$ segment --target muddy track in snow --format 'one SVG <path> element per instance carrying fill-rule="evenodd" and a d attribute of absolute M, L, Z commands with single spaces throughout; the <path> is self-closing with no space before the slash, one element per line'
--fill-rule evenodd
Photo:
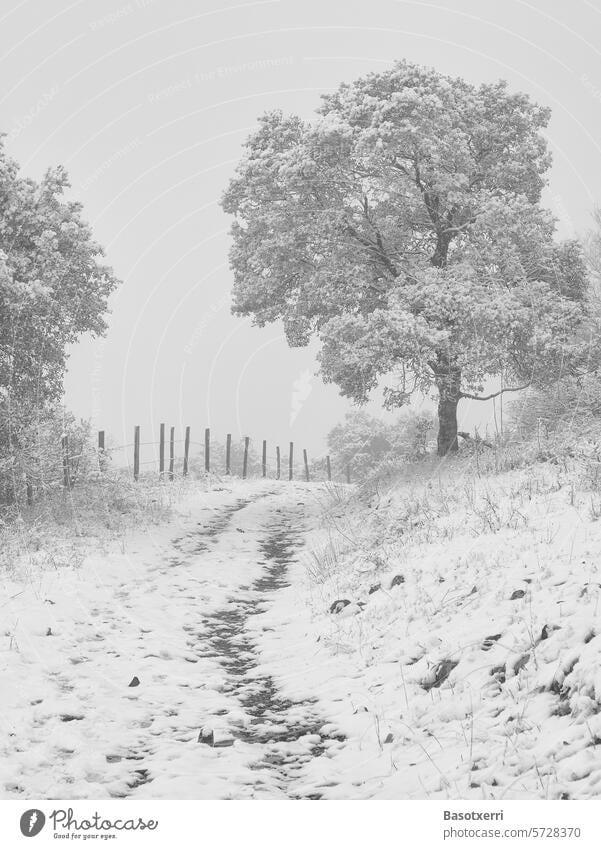
<path fill-rule="evenodd" d="M 263 574 L 253 582 L 244 598 L 231 599 L 226 606 L 203 619 L 205 641 L 210 648 L 206 655 L 216 658 L 227 674 L 225 691 L 235 696 L 249 719 L 248 727 L 231 729 L 233 737 L 259 747 L 258 759 L 251 767 L 259 774 L 267 772 L 283 794 L 292 799 L 320 799 L 321 793 L 295 793 L 295 786 L 307 762 L 323 754 L 330 743 L 343 741 L 344 737 L 319 734 L 327 721 L 316 712 L 314 699 L 295 701 L 282 695 L 272 677 L 259 671 L 260 655 L 256 644 L 246 627 L 251 617 L 262 612 L 270 601 L 270 595 L 289 585 L 288 568 L 302 544 L 301 536 L 295 528 L 298 524 L 298 513 L 273 513 L 273 520 L 265 529 L 260 545 L 262 558 L 259 562 L 264 565 Z M 305 738 L 307 746 L 287 749 L 280 744 L 297 743 Z"/>
<path fill-rule="evenodd" d="M 323 755 L 329 747 L 342 746 L 344 736 L 327 733 L 327 721 L 316 709 L 314 699 L 293 700 L 284 696 L 271 676 L 260 670 L 261 652 L 249 624 L 252 617 L 263 612 L 275 601 L 274 594 L 290 585 L 289 568 L 303 544 L 301 527 L 304 516 L 297 506 L 275 507 L 266 512 L 256 530 L 242 532 L 256 534 L 259 551 L 255 562 L 263 568 L 261 573 L 250 585 L 241 585 L 221 608 L 205 615 L 194 625 L 185 625 L 188 646 L 196 656 L 210 658 L 219 664 L 225 674 L 223 692 L 233 696 L 247 720 L 242 724 L 230 724 L 228 743 L 215 741 L 216 746 L 228 747 L 237 739 L 245 744 L 256 747 L 256 760 L 251 762 L 250 768 L 256 776 L 255 789 L 277 788 L 273 798 L 280 796 L 292 799 L 318 799 L 322 796 L 317 788 L 303 792 L 303 769 L 310 761 Z M 210 550 L 232 527 L 234 517 L 246 508 L 279 493 L 268 491 L 257 496 L 240 498 L 198 524 L 198 528 L 173 541 L 177 554 L 168 559 L 168 566 L 174 570 L 199 555 L 202 569 L 202 553 Z M 129 797 L 154 780 L 152 744 L 145 743 L 112 758 L 132 761 L 128 792 L 110 794 L 117 797 Z M 199 739 L 199 746 L 213 743 Z"/>
<path fill-rule="evenodd" d="M 201 529 L 184 535 L 173 540 L 173 545 L 179 553 L 168 559 L 169 567 L 176 569 L 187 559 L 210 549 L 212 543 L 216 541 L 221 533 L 228 528 L 234 515 L 258 499 L 246 498 L 239 498 L 234 502 L 218 511 L 207 520 L 197 522 Z M 105 757 L 108 763 L 117 762 L 125 760 L 140 764 L 138 768 L 132 770 L 127 786 L 130 790 L 110 793 L 113 798 L 126 798 L 139 788 L 153 781 L 152 770 L 143 765 L 152 758 L 152 752 L 147 748 L 138 746 L 131 748 L 126 754 L 110 754 Z M 197 643 L 191 640 L 189 644 L 191 648 L 196 647 Z M 266 497 L 275 493 L 265 493 L 258 498 Z"/>

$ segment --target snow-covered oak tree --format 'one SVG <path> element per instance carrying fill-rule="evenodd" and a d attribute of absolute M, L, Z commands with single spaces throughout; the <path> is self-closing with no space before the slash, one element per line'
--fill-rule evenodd
<path fill-rule="evenodd" d="M 438 392 L 439 454 L 457 448 L 457 404 L 462 397 L 481 397 L 487 378 L 502 374 L 506 387 L 553 380 L 574 351 L 574 332 L 580 323 L 586 275 L 578 244 L 554 242 L 554 220 L 539 204 L 550 160 L 543 133 L 550 114 L 523 95 L 509 93 L 504 82 L 477 86 L 401 61 L 387 72 L 370 74 L 325 96 L 312 123 L 273 112 L 265 114 L 246 144 L 246 151 L 222 200 L 224 210 L 235 215 L 230 259 L 235 278 L 234 310 L 261 325 L 282 319 L 290 345 L 305 345 L 314 334 L 321 340 L 320 365 L 325 380 L 336 382 L 344 394 L 361 403 L 382 379 L 387 406 L 402 405 L 414 390 Z"/>

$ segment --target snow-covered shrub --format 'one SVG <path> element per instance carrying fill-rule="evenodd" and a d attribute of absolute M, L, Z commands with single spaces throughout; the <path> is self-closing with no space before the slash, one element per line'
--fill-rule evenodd
<path fill-rule="evenodd" d="M 392 423 L 387 423 L 362 411 L 353 411 L 347 414 L 344 421 L 332 429 L 328 435 L 328 443 L 332 464 L 332 472 L 335 479 L 345 478 L 347 467 L 353 480 L 363 481 L 372 476 L 394 471 L 405 463 L 419 459 L 427 453 L 430 434 L 434 427 L 433 416 L 409 410 Z"/>
<path fill-rule="evenodd" d="M 88 422 L 80 421 L 56 404 L 40 409 L 25 407 L 13 407 L 8 411 L 4 406 L 0 411 L 0 501 L 4 510 L 13 511 L 23 506 L 26 502 L 39 498 L 62 487 L 64 480 L 64 460 L 63 437 L 68 437 L 69 477 L 73 484 L 85 479 L 98 470 L 98 460 L 90 442 L 90 427 Z"/>
<path fill-rule="evenodd" d="M 516 430 L 524 435 L 548 437 L 552 434 L 569 434 L 572 430 L 576 436 L 597 427 L 601 424 L 601 379 L 595 375 L 590 375 L 578 380 L 571 378 L 564 378 L 554 385 L 543 390 L 533 389 L 511 405 L 511 418 Z"/>
<path fill-rule="evenodd" d="M 502 439 L 497 441 L 492 457 L 485 456 L 490 470 L 501 471 L 542 460 L 553 464 L 563 471 L 564 478 L 569 478 L 586 490 L 601 491 L 601 376 L 593 373 L 578 379 L 571 377 L 564 378 L 545 390 L 532 389 L 510 405 L 509 427 Z M 507 458 L 513 458 L 514 463 L 508 463 Z"/>
<path fill-rule="evenodd" d="M 15 557 L 15 551 L 37 550 L 35 539 L 56 536 L 67 539 L 87 533 L 97 536 L 121 534 L 129 527 L 156 523 L 168 519 L 173 504 L 189 484 L 179 476 L 172 482 L 160 481 L 155 469 L 141 473 L 138 481 L 134 481 L 131 469 L 119 467 L 112 462 L 110 446 L 100 456 L 91 434 L 89 422 L 79 421 L 56 405 L 27 418 L 13 414 L 9 424 L 5 418 L 0 418 L 5 433 L 11 437 L 2 441 L 0 451 L 0 549 L 5 553 L 0 558 L 0 571 L 5 570 Z M 68 438 L 68 451 L 64 450 L 63 439 Z M 65 473 L 68 469 L 69 486 L 65 486 Z M 68 456 L 67 470 L 64 462 Z"/>

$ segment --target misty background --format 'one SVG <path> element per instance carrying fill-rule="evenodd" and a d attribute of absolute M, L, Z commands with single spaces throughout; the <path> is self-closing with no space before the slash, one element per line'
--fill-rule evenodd
<path fill-rule="evenodd" d="M 310 118 L 324 92 L 402 57 L 474 83 L 501 78 L 553 110 L 547 138 L 555 161 L 543 201 L 559 219 L 558 235 L 568 238 L 589 228 L 591 209 L 601 197 L 599 122 L 601 115 L 601 53 L 585 36 L 601 26 L 601 10 L 588 0 L 509 2 L 390 0 L 351 2 L 276 0 L 241 2 L 174 0 L 80 0 L 76 2 L 26 0 L 2 5 L 0 16 L 0 129 L 7 133 L 6 150 L 21 163 L 23 173 L 38 178 L 49 165 L 65 164 L 72 181 L 71 197 L 83 202 L 85 215 L 123 285 L 112 299 L 109 334 L 102 340 L 84 340 L 72 349 L 66 385 L 66 406 L 120 443 L 131 442 L 134 423 L 142 426 L 143 441 L 157 440 L 161 420 L 181 431 L 190 424 L 196 442 L 207 425 L 221 441 L 227 432 L 283 445 L 290 439 L 313 454 L 323 452 L 325 436 L 352 405 L 316 375 L 315 348 L 290 350 L 277 324 L 261 329 L 230 314 L 229 223 L 218 202 L 259 114 L 275 108 Z M 493 428 L 493 403 L 460 402 L 460 429 Z M 367 410 L 381 415 L 377 397 Z"/>

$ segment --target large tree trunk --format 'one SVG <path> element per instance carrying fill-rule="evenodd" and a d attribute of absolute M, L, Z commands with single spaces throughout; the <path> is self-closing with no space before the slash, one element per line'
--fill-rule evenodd
<path fill-rule="evenodd" d="M 458 451 L 457 414 L 457 408 L 461 395 L 461 370 L 458 366 L 450 350 L 438 350 L 436 357 L 436 362 L 433 366 L 436 384 L 439 392 L 438 413 L 439 427 L 437 444 L 439 456 L 444 456 L 450 452 Z M 429 213 L 437 232 L 437 239 L 435 251 L 431 259 L 432 265 L 437 268 L 444 268 L 447 262 L 448 252 L 453 236 L 446 227 L 441 229 L 438 211 L 431 208 L 430 200 L 426 194 L 424 198 Z"/>
<path fill-rule="evenodd" d="M 449 452 L 458 451 L 457 418 L 457 408 L 461 395 L 461 370 L 455 366 L 451 365 L 446 360 L 445 367 L 445 372 L 439 372 L 436 381 L 439 392 L 438 413 L 439 426 L 438 437 L 438 456 L 444 456 Z"/>

